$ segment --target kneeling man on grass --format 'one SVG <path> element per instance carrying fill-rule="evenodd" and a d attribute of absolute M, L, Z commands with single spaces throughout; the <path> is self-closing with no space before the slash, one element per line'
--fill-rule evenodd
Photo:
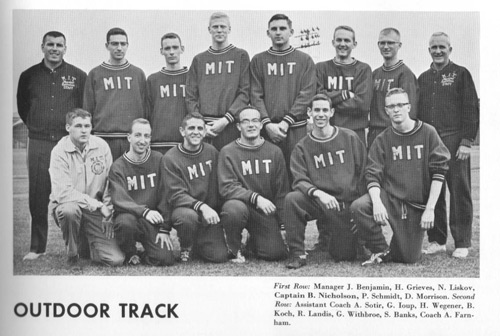
<path fill-rule="evenodd" d="M 259 111 L 253 107 L 249 106 L 244 108 L 237 114 L 238 120 L 237 126 L 241 136 L 221 149 L 218 166 L 219 190 L 225 202 L 222 208 L 222 216 L 221 221 L 226 234 L 227 244 L 232 257 L 231 261 L 237 263 L 245 263 L 245 258 L 241 251 L 242 230 L 246 228 L 250 235 L 251 249 L 257 257 L 266 260 L 278 260 L 286 258 L 287 252 L 280 230 L 280 225 L 283 220 L 283 206 L 284 198 L 289 190 L 288 178 L 284 156 L 280 149 L 260 136 L 260 132 L 263 126 Z"/>
<path fill-rule="evenodd" d="M 140 118 L 133 121 L 127 137 L 130 147 L 127 151 L 112 164 L 109 175 L 111 197 L 114 207 L 114 219 L 118 244 L 123 252 L 129 265 L 137 265 L 143 262 L 148 265 L 161 266 L 169 266 L 174 263 L 173 246 L 169 236 L 170 228 L 163 215 L 158 209 L 161 198 L 161 167 L 162 153 L 150 150 L 151 132 L 151 127 L 148 120 Z M 140 241 L 144 248 L 144 253 L 141 258 L 138 254 L 136 247 L 136 241 Z"/>
<path fill-rule="evenodd" d="M 424 232 L 434 226 L 434 209 L 447 171 L 450 154 L 433 127 L 418 120 L 414 120 L 409 117 L 411 106 L 408 99 L 408 95 L 403 89 L 393 88 L 387 92 L 385 100 L 385 109 L 391 120 L 391 125 L 377 137 L 370 148 L 365 176 L 367 184 L 368 192 L 352 204 L 351 209 L 361 238 L 366 241 L 366 246 L 372 253 L 371 258 L 361 265 L 375 264 L 390 260 L 405 263 L 416 263 L 421 257 Z M 382 232 L 381 225 L 391 225 L 393 234 L 389 248 Z"/>
<path fill-rule="evenodd" d="M 286 266 L 291 269 L 296 269 L 306 265 L 306 256 L 304 244 L 307 221 L 315 219 L 320 220 L 327 225 L 330 232 L 330 240 L 328 246 L 329 253 L 336 261 L 347 260 L 354 260 L 356 256 L 356 237 L 353 231 L 353 225 L 349 208 L 351 202 L 363 194 L 362 175 L 364 171 L 366 160 L 366 150 L 364 144 L 354 131 L 340 127 L 330 125 L 329 121 L 335 115 L 331 100 L 326 95 L 318 94 L 313 99 L 311 105 L 308 109 L 308 114 L 313 122 L 313 130 L 297 144 L 292 153 L 290 167 L 294 180 L 291 192 L 285 197 L 285 226 L 291 259 Z"/>
<path fill-rule="evenodd" d="M 69 135 L 62 138 L 51 152 L 49 172 L 51 179 L 51 191 L 49 209 L 49 213 L 53 214 L 56 222 L 61 228 L 66 245 L 69 265 L 76 267 L 81 251 L 87 251 L 90 247 L 90 256 L 93 261 L 112 266 L 123 265 L 124 257 L 114 237 L 112 218 L 112 207 L 108 191 L 108 173 L 112 163 L 112 157 L 109 147 L 105 141 L 90 134 L 92 127 L 90 113 L 82 109 L 74 109 L 66 114 L 66 129 Z"/>
<path fill-rule="evenodd" d="M 171 210 L 171 222 L 176 231 L 179 238 L 181 249 L 181 262 L 188 262 L 195 256 L 210 262 L 220 263 L 227 261 L 228 254 L 222 226 L 218 212 L 219 208 L 219 196 L 217 186 L 217 168 L 218 152 L 214 146 L 203 142 L 207 132 L 205 121 L 200 113 L 195 112 L 184 117 L 179 130 L 183 138 L 183 142 L 166 153 L 162 160 L 162 178 L 165 197 Z"/>

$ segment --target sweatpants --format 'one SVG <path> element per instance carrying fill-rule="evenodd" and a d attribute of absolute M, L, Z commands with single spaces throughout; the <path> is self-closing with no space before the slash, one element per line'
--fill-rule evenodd
<path fill-rule="evenodd" d="M 381 199 L 387 211 L 393 235 L 390 245 L 390 254 L 392 261 L 406 263 L 415 263 L 421 258 L 422 250 L 422 245 L 425 231 L 420 227 L 420 222 L 423 210 L 415 208 L 390 195 L 381 189 L 380 194 Z M 376 223 L 373 217 L 373 206 L 371 198 L 368 193 L 353 202 L 351 206 L 352 215 L 357 228 L 358 234 L 366 243 L 366 247 L 373 253 L 377 253 L 385 251 L 388 247 L 387 243 L 382 231 L 381 225 Z"/>
<path fill-rule="evenodd" d="M 56 221 L 60 226 L 67 249 L 67 255 L 70 257 L 78 255 L 80 241 L 80 231 L 84 230 L 87 238 L 90 250 L 90 256 L 92 260 L 109 266 L 119 266 L 123 264 L 125 257 L 119 248 L 115 238 L 108 239 L 104 234 L 102 223 L 103 217 L 100 211 L 91 212 L 85 209 L 81 209 L 76 202 L 63 203 L 57 206 L 54 211 Z"/>
<path fill-rule="evenodd" d="M 328 249 L 329 253 L 335 261 L 356 260 L 356 237 L 353 231 L 353 225 L 349 208 L 350 203 L 339 202 L 341 205 L 341 211 L 329 210 L 323 207 L 318 201 L 311 198 L 298 191 L 294 191 L 287 194 L 285 198 L 285 227 L 290 256 L 301 256 L 305 255 L 305 248 L 304 244 L 307 221 L 316 219 L 326 225 L 330 237 L 328 245 Z"/>
<path fill-rule="evenodd" d="M 247 229 L 251 237 L 252 247 L 258 258 L 272 261 L 286 258 L 287 252 L 285 244 L 281 235 L 279 221 L 277 214 L 273 214 L 268 216 L 259 210 L 248 206 L 244 202 L 237 200 L 229 200 L 224 203 L 221 213 L 221 222 L 225 232 L 227 245 L 230 252 L 234 257 L 241 248 L 242 234 L 243 229 Z"/>
<path fill-rule="evenodd" d="M 138 218 L 134 215 L 129 213 L 122 213 L 117 215 L 114 221 L 115 225 L 115 234 L 118 245 L 125 255 L 125 260 L 129 260 L 132 256 L 137 254 L 136 243 L 137 241 L 141 243 L 145 250 L 145 257 L 143 258 L 146 264 L 154 266 L 170 266 L 174 264 L 175 260 L 172 250 L 169 250 L 165 245 L 161 248 L 161 242 L 156 243 L 156 239 L 159 232 L 159 227 L 150 223 L 145 218 Z"/>
<path fill-rule="evenodd" d="M 207 261 L 215 263 L 222 263 L 228 261 L 228 251 L 225 240 L 223 228 L 221 222 L 217 224 L 208 224 L 203 218 L 201 214 L 192 209 L 185 207 L 178 207 L 173 210 L 171 217 L 172 222 L 180 241 L 181 250 L 194 250 L 196 255 Z"/>
<path fill-rule="evenodd" d="M 445 198 L 447 185 L 450 193 L 450 206 L 449 223 L 450 231 L 455 243 L 455 248 L 467 248 L 471 246 L 473 210 L 471 191 L 471 181 L 470 158 L 466 160 L 457 160 L 455 156 L 460 144 L 461 140 L 460 134 L 444 137 L 441 139 L 450 152 L 451 156 L 449 163 L 449 170 L 446 175 L 446 181 L 443 186 L 435 208 L 435 224 L 433 228 L 428 231 L 428 238 L 429 242 L 436 242 L 441 245 L 446 244 L 447 238 L 447 219 L 446 202 Z"/>

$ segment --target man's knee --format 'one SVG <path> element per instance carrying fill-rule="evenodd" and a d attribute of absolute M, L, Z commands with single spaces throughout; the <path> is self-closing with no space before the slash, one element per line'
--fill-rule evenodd
<path fill-rule="evenodd" d="M 66 203 L 62 203 L 56 207 L 55 212 L 56 218 L 59 224 L 64 223 L 80 223 L 82 216 L 82 212 L 79 206 L 74 202 L 70 202 Z"/>
<path fill-rule="evenodd" d="M 221 217 L 225 217 L 228 220 L 232 222 L 236 220 L 244 220 L 244 221 L 248 220 L 249 212 L 247 205 L 243 202 L 238 200 L 228 200 L 223 205 L 221 213 Z"/>
<path fill-rule="evenodd" d="M 188 227 L 194 229 L 199 222 L 200 218 L 198 212 L 192 209 L 184 207 L 177 207 L 172 213 L 171 217 L 172 223 L 174 227 L 181 225 L 187 226 Z"/>

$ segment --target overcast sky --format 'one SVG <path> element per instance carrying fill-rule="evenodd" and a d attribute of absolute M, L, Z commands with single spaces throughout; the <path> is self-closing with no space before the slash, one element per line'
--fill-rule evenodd
<path fill-rule="evenodd" d="M 67 36 L 67 46 L 66 61 L 79 67 L 87 73 L 110 56 L 104 46 L 106 32 L 113 27 L 120 27 L 126 30 L 129 36 L 128 60 L 143 69 L 147 76 L 163 67 L 165 62 L 159 52 L 161 35 L 171 31 L 179 33 L 185 46 L 182 63 L 188 67 L 194 55 L 210 47 L 211 37 L 207 31 L 209 15 L 214 11 L 123 10 L 26 10 L 13 10 L 13 79 L 14 95 L 20 73 L 42 59 L 41 40 L 44 33 L 51 30 L 59 30 Z M 358 44 L 353 53 L 354 57 L 369 64 L 374 70 L 383 63 L 376 44 L 380 29 L 391 26 L 400 30 L 403 44 L 399 55 L 417 76 L 429 67 L 431 60 L 427 50 L 429 37 L 433 32 L 444 31 L 450 35 L 453 48 L 451 60 L 468 68 L 471 72 L 479 92 L 480 88 L 479 75 L 479 12 L 420 12 L 398 11 L 381 12 L 341 11 L 281 11 L 292 19 L 296 37 L 301 29 L 319 28 L 319 39 L 320 45 L 302 50 L 310 53 L 315 62 L 331 59 L 335 54 L 331 43 L 333 31 L 337 25 L 348 25 L 354 28 Z M 231 20 L 232 31 L 229 38 L 231 43 L 248 51 L 250 57 L 270 47 L 270 39 L 266 36 L 267 23 L 270 17 L 279 11 L 243 11 L 227 10 Z M 292 37 L 292 45 L 301 46 L 300 38 Z"/>

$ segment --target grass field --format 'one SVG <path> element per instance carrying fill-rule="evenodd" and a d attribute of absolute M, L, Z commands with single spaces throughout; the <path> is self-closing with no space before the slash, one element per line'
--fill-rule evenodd
<path fill-rule="evenodd" d="M 103 275 L 126 276 L 286 276 L 371 277 L 479 277 L 479 240 L 480 236 L 479 227 L 479 147 L 473 147 L 472 162 L 472 179 L 474 214 L 472 246 L 468 257 L 463 261 L 450 257 L 454 247 L 450 236 L 447 245 L 448 253 L 431 256 L 424 255 L 419 263 L 412 265 L 398 264 L 394 263 L 382 264 L 370 267 L 361 267 L 359 262 L 334 262 L 327 253 L 317 253 L 309 255 L 307 267 L 292 271 L 285 269 L 285 262 L 268 262 L 251 258 L 244 264 L 210 264 L 195 260 L 188 263 L 178 263 L 171 267 L 158 268 L 143 266 L 110 268 L 94 265 L 87 261 L 79 261 L 84 270 L 75 274 L 70 271 L 66 265 L 66 258 L 62 234 L 57 226 L 53 225 L 49 227 L 47 254 L 36 261 L 23 262 L 22 257 L 29 251 L 30 237 L 30 217 L 28 207 L 28 185 L 25 150 L 14 149 L 13 200 L 13 210 L 14 214 L 13 231 L 14 246 L 13 257 L 13 275 L 78 275 L 99 276 Z M 317 240 L 317 232 L 314 223 L 309 223 L 306 230 L 306 248 L 312 247 Z M 174 231 L 171 237 L 175 237 Z M 387 232 L 388 238 L 391 232 Z"/>

